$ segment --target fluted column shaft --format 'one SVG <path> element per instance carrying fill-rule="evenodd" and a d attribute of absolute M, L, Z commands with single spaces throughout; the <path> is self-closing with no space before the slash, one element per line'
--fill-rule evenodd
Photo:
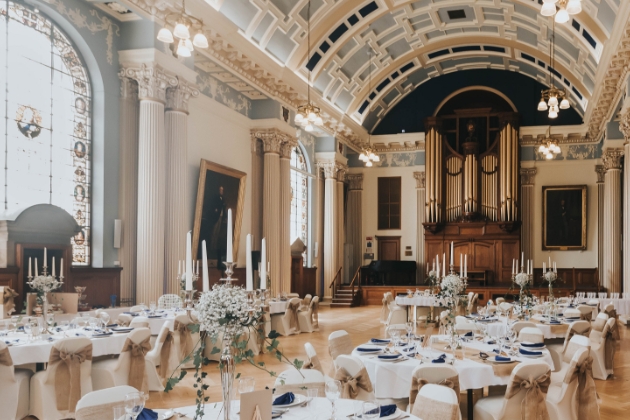
<path fill-rule="evenodd" d="M 323 251 L 324 257 L 324 284 L 323 286 L 324 300 L 330 302 L 332 298 L 332 289 L 329 287 L 336 274 L 338 253 L 337 242 L 338 236 L 336 232 L 338 221 L 336 213 L 337 204 L 336 203 L 337 198 L 336 193 L 336 177 L 337 169 L 335 163 L 327 163 L 322 166 L 325 175 L 324 196 L 324 247 Z"/>
<path fill-rule="evenodd" d="M 263 219 L 263 234 L 266 239 L 267 249 L 267 256 L 270 267 L 271 287 L 274 294 L 280 291 L 281 248 L 280 219 L 279 221 L 281 199 L 280 180 L 280 155 L 276 152 L 265 150 L 264 161 Z"/>
<path fill-rule="evenodd" d="M 362 265 L 362 210 L 362 192 L 363 174 L 349 174 L 345 176 L 348 183 L 347 216 L 346 219 L 346 242 L 352 245 L 352 263 L 348 269 L 349 276 L 348 280 L 351 281 L 358 267 Z"/>
<path fill-rule="evenodd" d="M 186 233 L 189 229 L 186 223 L 187 199 L 188 188 L 187 183 L 188 102 L 191 96 L 197 96 L 198 92 L 190 86 L 180 81 L 178 86 L 167 90 L 166 99 L 165 126 L 166 160 L 166 218 L 168 222 L 165 227 L 164 280 L 164 293 L 178 294 L 181 287 L 177 278 L 178 261 L 185 258 L 185 243 Z"/>
<path fill-rule="evenodd" d="M 534 179 L 537 172 L 537 168 L 523 168 L 520 170 L 521 180 L 522 202 L 521 201 L 522 216 L 521 251 L 524 252 L 527 259 L 533 259 L 534 255 L 534 216 L 535 212 L 534 205 Z"/>
<path fill-rule="evenodd" d="M 119 125 L 120 139 L 119 159 L 120 163 L 119 196 L 119 217 L 122 223 L 121 240 L 121 247 L 119 251 L 119 260 L 123 269 L 121 273 L 121 301 L 134 302 L 135 296 L 137 238 L 138 172 L 138 90 L 137 83 L 131 79 L 121 76 L 120 116 Z"/>
<path fill-rule="evenodd" d="M 337 270 L 342 267 L 341 279 L 341 283 L 344 283 L 348 281 L 347 277 L 348 267 L 344 267 L 345 263 L 344 253 L 345 243 L 345 227 L 344 194 L 344 190 L 345 170 L 342 169 L 337 172 L 336 196 L 337 234 Z"/>
<path fill-rule="evenodd" d="M 423 223 L 425 223 L 426 211 L 425 213 L 426 193 L 426 176 L 425 172 L 414 172 L 414 178 L 416 179 L 417 193 L 417 223 L 416 246 L 417 279 L 417 284 L 423 284 L 426 271 L 426 265 L 424 228 Z"/>
<path fill-rule="evenodd" d="M 625 233 L 623 236 L 623 292 L 630 293 L 630 111 L 625 108 L 620 120 L 620 130 L 624 135 L 625 140 L 624 147 L 624 155 L 623 194 L 623 229 Z"/>
<path fill-rule="evenodd" d="M 263 165 L 264 154 L 262 144 L 258 138 L 252 138 L 252 172 L 251 176 L 252 208 L 252 223 L 251 232 L 254 238 L 252 245 L 252 250 L 259 250 L 261 240 L 263 236 L 263 206 L 264 164 Z"/>
<path fill-rule="evenodd" d="M 324 262 L 324 252 L 325 246 L 324 239 L 325 221 L 324 223 L 325 215 L 325 177 L 321 169 L 317 168 L 318 177 L 317 180 L 317 199 L 316 203 L 317 207 L 317 240 L 318 244 L 317 255 L 315 259 L 317 267 L 317 273 L 316 292 L 318 296 L 323 296 L 323 280 L 325 263 Z"/>
<path fill-rule="evenodd" d="M 279 232 L 281 236 L 280 245 L 280 290 L 288 293 L 292 292 L 291 287 L 291 241 L 290 232 L 291 210 L 290 160 L 291 152 L 293 147 L 293 143 L 284 143 L 281 149 L 280 162 L 280 205 Z"/>
<path fill-rule="evenodd" d="M 604 212 L 604 229 L 605 233 L 604 246 L 604 262 L 603 285 L 609 293 L 621 292 L 621 231 L 622 227 L 621 200 L 621 159 L 624 153 L 620 150 L 607 150 L 603 158 L 604 167 L 606 171 L 605 175 Z"/>
<path fill-rule="evenodd" d="M 604 258 L 604 236 L 605 232 L 604 215 L 605 187 L 605 170 L 603 165 L 596 165 L 597 181 L 597 185 L 598 197 L 597 201 L 598 211 L 598 236 L 597 234 L 598 242 L 598 269 L 600 285 L 604 277 L 604 265 L 605 267 Z"/>

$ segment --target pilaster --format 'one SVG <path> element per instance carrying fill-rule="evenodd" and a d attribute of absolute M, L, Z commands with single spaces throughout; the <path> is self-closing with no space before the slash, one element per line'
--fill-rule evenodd
<path fill-rule="evenodd" d="M 524 252 L 527 259 L 533 259 L 534 255 L 534 217 L 535 213 L 534 202 L 534 192 L 535 176 L 537 173 L 537 168 L 520 168 L 522 200 L 521 205 L 522 232 L 521 230 L 521 251 Z"/>
<path fill-rule="evenodd" d="M 426 220 L 425 204 L 426 202 L 426 172 L 414 172 L 413 175 L 416 181 L 417 195 L 417 223 L 416 244 L 417 284 L 423 284 L 426 272 L 425 239 L 425 230 L 423 224 Z"/>
<path fill-rule="evenodd" d="M 605 150 L 602 161 L 605 169 L 604 206 L 604 270 L 602 274 L 603 285 L 609 293 L 621 292 L 621 232 L 622 228 L 621 199 L 621 174 L 623 150 L 615 148 L 610 148 Z"/>

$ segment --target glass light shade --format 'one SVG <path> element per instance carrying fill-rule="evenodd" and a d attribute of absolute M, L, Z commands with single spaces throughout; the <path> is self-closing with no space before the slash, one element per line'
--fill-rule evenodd
<path fill-rule="evenodd" d="M 569 18 L 569 14 L 566 9 L 559 9 L 555 16 L 555 21 L 558 23 L 564 23 L 568 22 Z"/>
<path fill-rule="evenodd" d="M 301 123 L 299 122 L 303 121 L 304 117 L 301 113 L 297 113 L 294 119 L 295 123 Z"/>
<path fill-rule="evenodd" d="M 204 49 L 209 47 L 208 41 L 206 37 L 203 33 L 197 33 L 194 37 L 192 42 L 194 46 L 200 48 L 204 48 Z"/>
<path fill-rule="evenodd" d="M 181 23 L 177 23 L 174 29 L 173 34 L 175 37 L 182 39 L 188 39 L 190 38 L 190 34 L 187 26 Z"/>
<path fill-rule="evenodd" d="M 567 12 L 571 15 L 580 13 L 582 10 L 581 0 L 569 0 L 569 1 L 566 8 Z"/>
<path fill-rule="evenodd" d="M 318 117 L 316 118 L 314 124 L 315 122 L 315 125 L 319 126 L 323 125 L 323 120 L 320 116 L 316 116 Z"/>
<path fill-rule="evenodd" d="M 549 118 L 553 119 L 557 118 L 558 114 L 556 111 L 552 110 L 551 109 L 548 115 Z"/>
<path fill-rule="evenodd" d="M 562 100 L 559 107 L 561 109 L 568 109 L 570 108 L 570 104 L 568 100 L 566 98 Z"/>
<path fill-rule="evenodd" d="M 552 16 L 556 13 L 556 8 L 555 4 L 551 3 L 544 3 L 541 9 L 541 13 L 542 15 L 547 17 Z"/>
<path fill-rule="evenodd" d="M 554 157 L 552 153 L 548 152 L 545 156 L 546 159 L 548 160 L 552 160 Z"/>
<path fill-rule="evenodd" d="M 547 153 L 547 149 L 545 145 L 543 144 L 542 143 L 539 147 L 538 151 L 543 154 Z"/>
<path fill-rule="evenodd" d="M 553 152 L 557 154 L 561 153 L 561 151 L 560 147 L 556 144 L 554 144 L 553 147 Z"/>
<path fill-rule="evenodd" d="M 380 161 L 380 157 L 378 155 L 374 155 L 374 158 L 372 159 L 374 162 L 378 162 Z"/>
<path fill-rule="evenodd" d="M 372 162 L 368 160 L 369 161 L 367 161 L 365 166 L 367 167 L 371 167 L 373 166 Z"/>
<path fill-rule="evenodd" d="M 306 117 L 302 119 L 300 123 L 302 127 L 305 127 L 310 124 L 307 118 Z"/>
<path fill-rule="evenodd" d="M 312 132 L 314 128 L 312 124 L 311 125 L 310 123 L 306 125 L 305 130 L 307 132 Z"/>
<path fill-rule="evenodd" d="M 165 43 L 173 43 L 174 41 L 173 35 L 169 29 L 164 27 L 158 32 L 157 39 Z"/>
<path fill-rule="evenodd" d="M 541 99 L 541 100 L 538 105 L 538 111 L 546 111 L 548 108 L 547 103 L 543 100 L 545 99 Z"/>
<path fill-rule="evenodd" d="M 555 96 L 551 96 L 549 99 L 548 104 L 550 107 L 554 107 L 558 105 L 558 98 Z"/>
<path fill-rule="evenodd" d="M 555 106 L 550 107 L 550 111 L 552 111 L 558 113 L 559 113 L 559 109 L 557 105 Z"/>
<path fill-rule="evenodd" d="M 309 112 L 308 117 L 308 121 L 311 122 L 315 122 L 316 118 L 317 120 L 317 115 L 313 112 Z"/>
<path fill-rule="evenodd" d="M 366 157 L 364 153 L 362 152 L 359 157 L 359 158 L 361 161 L 365 161 Z"/>
<path fill-rule="evenodd" d="M 191 56 L 191 52 L 185 45 L 184 41 L 180 40 L 178 44 L 177 50 L 176 52 L 178 56 L 183 57 L 189 57 Z"/>
<path fill-rule="evenodd" d="M 194 50 L 193 44 L 190 39 L 185 39 L 184 42 L 185 47 L 191 52 L 195 51 Z"/>

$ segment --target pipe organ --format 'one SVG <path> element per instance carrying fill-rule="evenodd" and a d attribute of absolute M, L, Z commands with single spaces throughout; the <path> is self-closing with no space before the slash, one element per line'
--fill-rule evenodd
<path fill-rule="evenodd" d="M 426 262 L 445 251 L 445 244 L 452 240 L 456 242 L 455 261 L 459 261 L 458 253 L 468 254 L 473 263 L 473 270 L 483 270 L 487 284 L 509 282 L 512 258 L 517 258 L 520 247 L 519 197 L 520 185 L 519 135 L 518 114 L 511 112 L 497 112 L 490 108 L 454 110 L 454 114 L 427 118 L 425 124 L 426 178 L 425 229 L 433 235 L 425 235 Z"/>

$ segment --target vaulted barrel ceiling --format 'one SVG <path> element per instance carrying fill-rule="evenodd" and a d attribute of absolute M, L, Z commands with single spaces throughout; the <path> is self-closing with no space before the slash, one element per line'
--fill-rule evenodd
<path fill-rule="evenodd" d="M 312 69 L 312 85 L 326 101 L 371 131 L 399 101 L 426 81 L 449 73 L 474 69 L 495 69 L 518 72 L 549 86 L 549 69 L 555 74 L 557 82 L 568 90 L 572 106 L 582 115 L 586 112 L 595 89 L 597 69 L 611 35 L 621 0 L 582 0 L 584 10 L 564 24 L 556 24 L 556 44 L 555 65 L 551 67 L 549 53 L 552 19 L 539 15 L 541 0 L 421 0 L 417 1 L 393 0 L 311 0 L 311 55 L 307 45 L 307 20 L 308 0 L 205 0 L 240 28 L 241 35 L 280 64 L 307 78 L 308 68 Z M 373 68 L 369 69 L 368 49 L 374 50 Z M 370 71 L 372 75 L 372 90 L 367 89 Z M 372 113 L 367 116 L 370 102 Z"/>

